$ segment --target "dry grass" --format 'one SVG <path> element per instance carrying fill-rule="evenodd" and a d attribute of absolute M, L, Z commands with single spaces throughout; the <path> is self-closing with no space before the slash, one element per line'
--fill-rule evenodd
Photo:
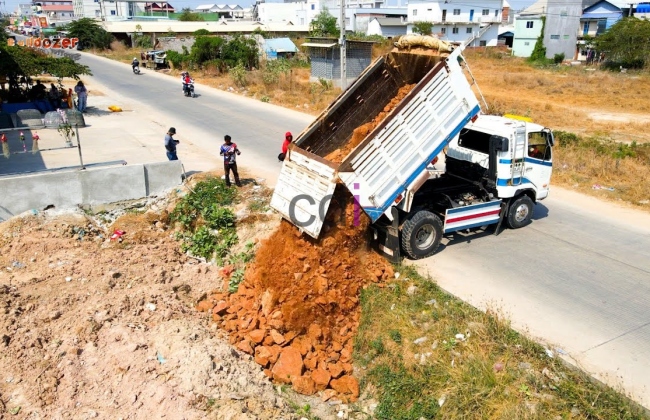
<path fill-rule="evenodd" d="M 400 267 L 399 271 L 404 277 L 385 288 L 370 287 L 361 293 L 362 313 L 358 334 L 354 343 L 355 359 L 364 368 L 360 370 L 365 389 L 377 397 L 378 405 L 373 418 L 397 420 L 426 418 L 457 419 L 541 419 L 568 418 L 601 419 L 641 419 L 646 417 L 631 402 L 613 390 L 596 384 L 584 373 L 569 368 L 556 358 L 548 356 L 544 347 L 517 333 L 493 312 L 483 313 L 440 290 L 433 281 L 420 277 L 412 268 Z M 411 285 L 417 287 L 415 294 L 406 292 Z"/>
<path fill-rule="evenodd" d="M 565 66 L 546 68 L 533 68 L 522 59 L 511 56 L 504 50 L 478 48 L 465 51 L 465 56 L 489 106 L 489 112 L 498 114 L 507 113 L 529 116 L 536 122 L 552 128 L 578 135 L 580 139 L 574 144 L 564 144 L 560 142 L 555 149 L 553 184 L 570 188 L 606 199 L 630 203 L 650 212 L 650 181 L 639 174 L 650 173 L 650 158 L 647 147 L 639 149 L 630 156 L 619 157 L 617 143 L 642 145 L 650 143 L 650 131 L 646 129 L 650 121 L 650 76 L 647 72 L 627 73 L 614 73 L 601 70 L 595 67 L 575 66 Z M 615 191 L 592 189 L 594 185 L 613 187 Z"/>

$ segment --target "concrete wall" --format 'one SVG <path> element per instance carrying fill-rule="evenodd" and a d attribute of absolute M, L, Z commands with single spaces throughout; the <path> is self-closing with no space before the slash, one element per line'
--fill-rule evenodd
<path fill-rule="evenodd" d="M 564 54 L 566 59 L 573 59 L 576 53 L 577 33 L 580 28 L 579 23 L 582 12 L 582 5 L 581 0 L 565 0 L 562 4 L 549 3 L 545 26 L 544 43 L 547 58 L 553 58 L 557 54 Z"/>
<path fill-rule="evenodd" d="M 51 204 L 58 208 L 74 207 L 80 204 L 107 204 L 157 195 L 182 183 L 182 169 L 180 161 L 169 161 L 156 163 L 131 165 L 97 169 L 79 170 L 72 172 L 48 173 L 26 176 L 0 178 L 0 191 L 4 191 L 0 198 L 0 221 L 30 210 L 40 211 Z"/>

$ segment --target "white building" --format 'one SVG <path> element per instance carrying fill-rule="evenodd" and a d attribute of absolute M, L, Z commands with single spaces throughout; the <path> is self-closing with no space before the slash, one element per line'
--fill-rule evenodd
<path fill-rule="evenodd" d="M 141 11 L 141 10 L 136 3 L 132 2 L 104 0 L 73 0 L 73 4 L 74 16 L 80 18 L 104 18 L 105 20 L 118 19 L 122 19 L 136 15 L 136 11 Z"/>
<path fill-rule="evenodd" d="M 467 42 L 471 40 L 469 45 L 484 46 L 497 46 L 498 28 L 502 21 L 502 13 L 504 5 L 504 0 L 483 0 L 479 2 L 458 2 L 451 0 L 411 0 L 408 4 L 408 33 L 413 33 L 413 24 L 417 22 L 429 22 L 433 24 L 432 32 L 441 39 L 453 42 Z"/>
<path fill-rule="evenodd" d="M 268 23 L 291 22 L 297 25 L 309 25 L 316 15 L 321 12 L 320 2 L 317 0 L 308 0 L 303 2 L 280 3 L 270 2 L 258 3 L 256 6 L 257 20 L 264 23 Z"/>

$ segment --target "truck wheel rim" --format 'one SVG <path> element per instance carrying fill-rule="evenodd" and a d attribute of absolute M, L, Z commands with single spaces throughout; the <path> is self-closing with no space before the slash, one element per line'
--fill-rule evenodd
<path fill-rule="evenodd" d="M 522 222 L 527 218 L 529 213 L 529 209 L 527 205 L 523 204 L 520 204 L 517 208 L 515 214 L 515 218 L 517 222 Z"/>
<path fill-rule="evenodd" d="M 435 235 L 433 227 L 430 225 L 423 225 L 417 232 L 415 236 L 416 245 L 418 249 L 425 249 L 431 246 L 435 239 Z"/>

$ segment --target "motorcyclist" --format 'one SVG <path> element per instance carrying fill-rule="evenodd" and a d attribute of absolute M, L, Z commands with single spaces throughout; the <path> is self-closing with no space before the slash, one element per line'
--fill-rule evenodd
<path fill-rule="evenodd" d="M 185 92 L 189 89 L 189 85 L 194 82 L 193 81 L 190 77 L 189 73 L 187 72 L 185 72 L 183 78 L 183 92 Z"/>
<path fill-rule="evenodd" d="M 139 69 L 139 64 L 140 64 L 136 57 L 134 57 L 132 61 L 132 71 L 133 69 L 134 73 L 137 66 Z"/>

